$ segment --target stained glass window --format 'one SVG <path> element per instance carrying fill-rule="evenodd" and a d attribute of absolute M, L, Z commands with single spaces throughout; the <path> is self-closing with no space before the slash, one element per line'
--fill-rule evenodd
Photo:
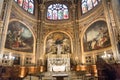
<path fill-rule="evenodd" d="M 14 0 L 17 4 L 27 11 L 32 14 L 34 13 L 34 0 Z"/>
<path fill-rule="evenodd" d="M 68 7 L 66 5 L 62 4 L 58 4 L 60 3 L 56 4 L 52 4 L 48 6 L 47 13 L 47 19 L 54 20 L 59 20 L 68 19 L 69 18 L 68 11 Z"/>
<path fill-rule="evenodd" d="M 83 14 L 89 11 L 95 7 L 97 4 L 98 6 L 98 3 L 102 0 L 82 0 L 82 6 L 81 4 L 82 8 L 82 12 Z"/>

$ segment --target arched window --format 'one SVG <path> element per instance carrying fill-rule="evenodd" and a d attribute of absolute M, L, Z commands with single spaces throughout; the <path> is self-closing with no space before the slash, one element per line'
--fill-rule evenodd
<path fill-rule="evenodd" d="M 98 6 L 98 3 L 102 0 L 82 0 L 82 6 L 81 4 L 82 8 L 82 14 L 83 14 L 89 11 L 95 7 L 97 4 Z"/>
<path fill-rule="evenodd" d="M 33 14 L 34 12 L 34 0 L 15 0 L 15 2 L 25 10 L 30 13 Z"/>
<path fill-rule="evenodd" d="M 57 3 L 58 4 L 52 4 L 48 6 L 47 11 L 47 19 L 54 20 L 59 20 L 68 19 L 69 18 L 68 11 L 68 7 L 66 5 Z"/>

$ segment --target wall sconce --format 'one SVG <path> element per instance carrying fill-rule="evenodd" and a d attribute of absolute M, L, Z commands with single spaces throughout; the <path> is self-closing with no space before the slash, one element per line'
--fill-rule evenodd
<path fill-rule="evenodd" d="M 103 56 L 102 54 L 101 57 L 102 58 L 106 61 L 108 62 L 109 60 L 112 56 L 112 54 L 110 54 L 105 51 L 104 52 Z"/>

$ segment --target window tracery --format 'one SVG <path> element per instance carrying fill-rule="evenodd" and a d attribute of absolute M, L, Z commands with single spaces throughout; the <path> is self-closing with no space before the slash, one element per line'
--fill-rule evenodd
<path fill-rule="evenodd" d="M 47 19 L 52 20 L 59 20 L 68 19 L 69 18 L 68 11 L 68 7 L 67 6 L 63 4 L 58 3 L 56 4 L 52 4 L 48 6 L 47 11 Z"/>
<path fill-rule="evenodd" d="M 89 11 L 95 7 L 97 4 L 98 6 L 98 3 L 102 0 L 82 0 L 82 5 L 81 3 L 82 10 L 82 14 L 83 14 Z"/>
<path fill-rule="evenodd" d="M 28 12 L 32 14 L 34 13 L 34 0 L 14 0 L 18 5 Z"/>

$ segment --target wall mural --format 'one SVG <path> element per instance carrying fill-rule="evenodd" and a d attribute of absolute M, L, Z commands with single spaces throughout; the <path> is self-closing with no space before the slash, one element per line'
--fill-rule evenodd
<path fill-rule="evenodd" d="M 10 23 L 8 27 L 6 40 L 5 47 L 6 48 L 18 51 L 27 52 L 33 52 L 33 36 L 30 30 L 23 24 L 19 22 L 15 21 L 14 21 Z"/>
<path fill-rule="evenodd" d="M 89 51 L 96 50 L 100 49 L 105 48 L 111 45 L 110 40 L 110 39 L 107 26 L 106 22 L 102 21 L 98 21 L 96 22 L 89 27 L 86 31 L 84 35 L 84 40 L 83 38 L 84 44 L 84 51 Z"/>
<path fill-rule="evenodd" d="M 69 37 L 65 34 L 61 32 L 56 32 L 51 34 L 47 37 L 46 44 L 46 53 L 53 54 L 62 54 L 71 53 L 71 45 Z"/>

